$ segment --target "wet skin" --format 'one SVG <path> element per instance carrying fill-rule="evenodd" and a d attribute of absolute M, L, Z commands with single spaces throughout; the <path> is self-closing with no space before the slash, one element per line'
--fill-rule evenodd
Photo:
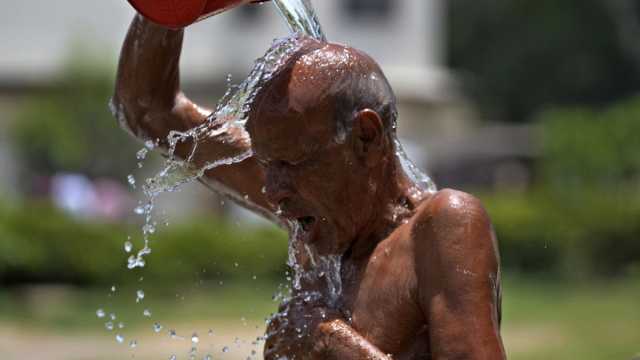
<path fill-rule="evenodd" d="M 403 172 L 395 152 L 393 128 L 385 115 L 366 106 L 339 112 L 346 89 L 355 81 L 384 76 L 373 60 L 356 50 L 336 44 L 323 44 L 307 39 L 304 48 L 283 72 L 270 81 L 254 102 L 247 127 L 250 136 L 238 129 L 200 141 L 193 161 L 197 165 L 241 153 L 252 146 L 256 155 L 240 163 L 210 170 L 203 181 L 226 195 L 237 198 L 248 196 L 250 203 L 245 205 L 296 231 L 297 260 L 304 273 L 300 288 L 293 291 L 293 298 L 282 306 L 283 313 L 275 317 L 269 325 L 265 353 L 267 359 L 470 359 L 501 359 L 505 357 L 499 330 L 500 299 L 499 266 L 496 241 L 489 219 L 479 201 L 470 195 L 452 190 L 442 190 L 434 194 L 416 191 L 416 186 Z M 162 29 L 136 16 L 123 46 L 113 106 L 122 125 L 140 139 L 164 140 L 171 130 L 183 131 L 203 123 L 211 111 L 196 106 L 180 92 L 178 68 L 183 32 Z M 340 255 L 342 291 L 334 298 L 327 275 L 315 271 L 322 259 Z M 344 113 L 350 114 L 348 130 L 336 123 L 336 117 Z M 176 153 L 183 156 L 189 153 L 192 144 L 181 144 Z M 224 120 L 219 118 L 210 127 L 219 127 Z"/>

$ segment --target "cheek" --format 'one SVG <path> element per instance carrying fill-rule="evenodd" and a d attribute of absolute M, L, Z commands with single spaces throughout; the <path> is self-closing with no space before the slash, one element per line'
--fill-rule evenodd
<path fill-rule="evenodd" d="M 347 171 L 341 166 L 339 166 L 335 163 L 319 163 L 317 166 L 309 167 L 295 175 L 295 182 L 296 188 L 299 194 L 308 201 L 321 206 L 326 209 L 343 208 L 348 197 L 346 195 L 350 192 L 349 185 L 350 180 Z"/>

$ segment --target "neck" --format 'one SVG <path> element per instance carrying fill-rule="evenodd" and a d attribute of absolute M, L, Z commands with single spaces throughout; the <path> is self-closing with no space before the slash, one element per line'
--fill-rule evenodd
<path fill-rule="evenodd" d="M 424 192 L 415 190 L 420 188 L 404 171 L 397 156 L 393 156 L 391 161 L 383 170 L 382 181 L 378 187 L 375 196 L 375 211 L 370 218 L 367 224 L 363 227 L 366 231 L 362 232 L 354 242 L 350 252 L 352 256 L 356 258 L 369 255 L 377 245 L 381 241 L 388 237 L 394 230 L 405 223 L 414 214 L 416 209 L 425 197 Z"/>

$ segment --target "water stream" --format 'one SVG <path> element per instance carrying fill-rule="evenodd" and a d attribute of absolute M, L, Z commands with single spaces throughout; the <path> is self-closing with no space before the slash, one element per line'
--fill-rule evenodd
<path fill-rule="evenodd" d="M 315 12 L 309 1 L 310 0 L 272 0 L 290 29 L 291 33 L 298 33 L 313 37 L 322 41 L 326 41 L 326 37 L 322 29 Z"/>

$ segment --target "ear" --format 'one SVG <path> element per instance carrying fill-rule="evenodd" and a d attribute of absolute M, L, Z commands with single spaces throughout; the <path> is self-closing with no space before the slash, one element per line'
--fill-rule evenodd
<path fill-rule="evenodd" d="M 378 113 L 370 109 L 366 109 L 358 112 L 355 116 L 353 123 L 353 129 L 352 131 L 356 155 L 360 158 L 364 160 L 367 166 L 371 167 L 378 163 L 382 155 L 383 149 L 383 135 L 384 131 L 382 121 Z"/>

